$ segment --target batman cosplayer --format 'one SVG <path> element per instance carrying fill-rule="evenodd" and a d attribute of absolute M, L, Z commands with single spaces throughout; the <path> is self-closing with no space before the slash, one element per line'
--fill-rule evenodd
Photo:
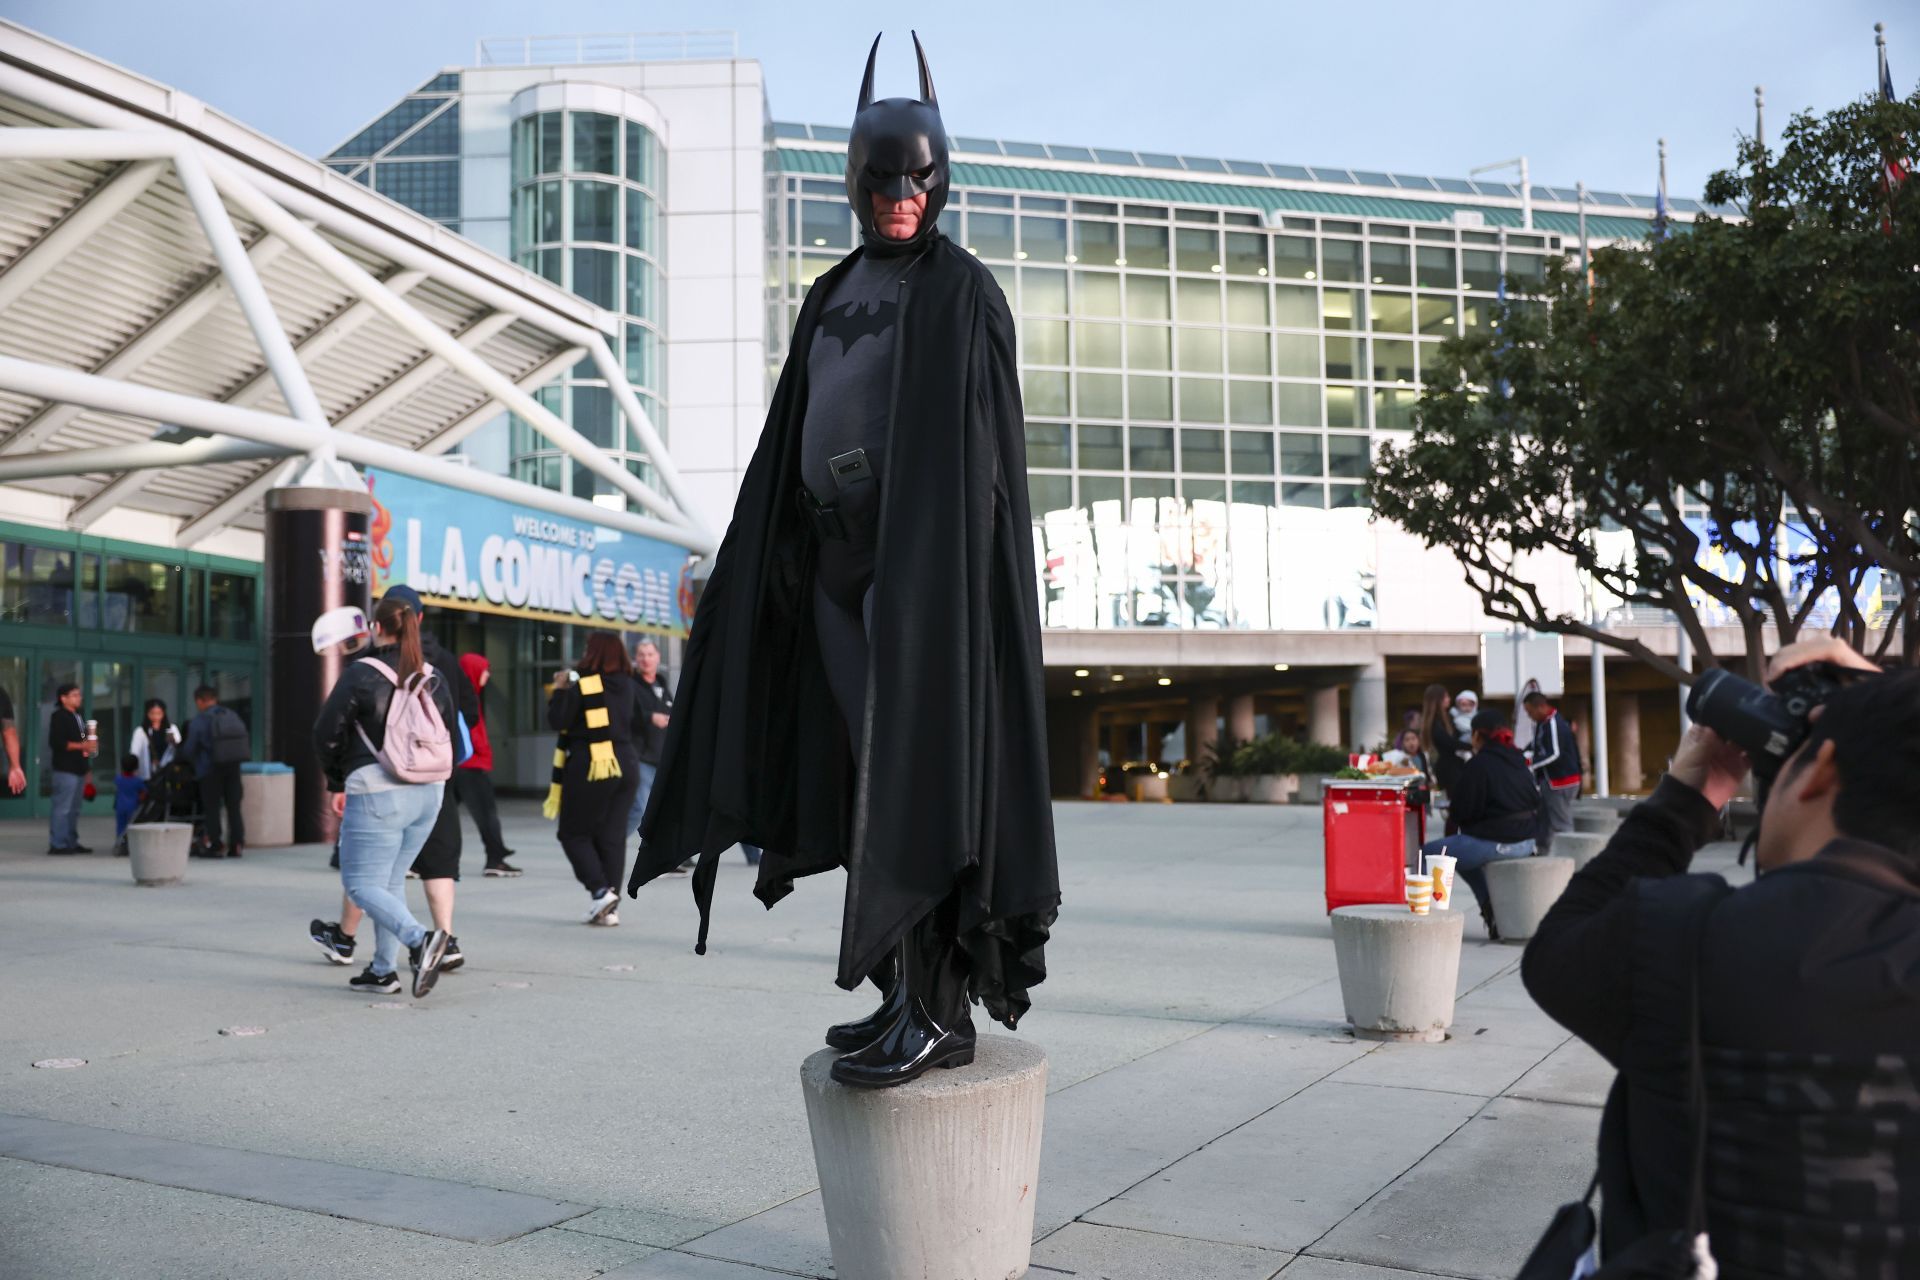
<path fill-rule="evenodd" d="M 693 884 L 704 950 L 719 854 L 740 841 L 764 848 L 755 895 L 771 908 L 798 877 L 845 866 L 848 874 L 837 983 L 850 991 L 871 977 L 885 998 L 871 1017 L 829 1029 L 836 1079 L 854 1086 L 888 1086 L 973 1060 L 972 999 L 1010 1028 L 1027 1009 L 1059 898 L 1046 754 L 1039 620 L 1012 316 L 990 273 L 935 226 L 948 192 L 948 143 L 918 36 L 920 99 L 873 100 L 874 49 L 870 52 L 848 150 L 846 191 L 863 232 L 862 245 L 814 284 L 804 302 L 762 435 L 694 619 L 629 892 L 697 855 Z"/>

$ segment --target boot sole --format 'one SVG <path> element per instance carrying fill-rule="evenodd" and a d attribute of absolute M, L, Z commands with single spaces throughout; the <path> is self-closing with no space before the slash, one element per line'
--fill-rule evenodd
<path fill-rule="evenodd" d="M 975 1056 L 975 1047 L 971 1045 L 951 1052 L 940 1059 L 930 1062 L 918 1072 L 908 1076 L 883 1080 L 844 1078 L 836 1071 L 831 1071 L 830 1076 L 835 1082 L 847 1087 L 865 1089 L 889 1088 L 908 1083 L 935 1069 L 952 1069 L 973 1064 Z"/>

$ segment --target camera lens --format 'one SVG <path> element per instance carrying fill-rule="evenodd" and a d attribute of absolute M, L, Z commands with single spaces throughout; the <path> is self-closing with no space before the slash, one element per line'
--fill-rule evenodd
<path fill-rule="evenodd" d="M 1804 712 L 1798 715 L 1781 699 L 1760 686 L 1724 670 L 1714 668 L 1698 678 L 1686 701 L 1689 718 L 1711 729 L 1746 752 L 1757 775 L 1770 778 L 1798 744 L 1805 731 L 1806 720 Z"/>

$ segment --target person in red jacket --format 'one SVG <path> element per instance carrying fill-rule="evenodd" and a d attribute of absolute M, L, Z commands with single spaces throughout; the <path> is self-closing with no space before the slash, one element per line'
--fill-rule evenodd
<path fill-rule="evenodd" d="M 504 845 L 491 773 L 493 759 L 485 722 L 484 689 L 490 678 L 489 660 L 476 652 L 459 655 L 459 663 L 481 703 L 481 714 L 469 728 L 473 753 L 454 770 L 453 778 L 456 799 L 473 817 L 486 850 L 485 877 L 517 877 L 524 873 L 506 860 L 515 852 Z"/>

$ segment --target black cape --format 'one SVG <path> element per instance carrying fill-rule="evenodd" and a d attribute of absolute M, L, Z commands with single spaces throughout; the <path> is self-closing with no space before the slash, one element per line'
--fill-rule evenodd
<path fill-rule="evenodd" d="M 1013 323 L 1003 294 L 986 268 L 944 236 L 936 235 L 907 272 L 901 293 L 874 591 L 864 759 L 854 763 L 820 657 L 811 610 L 817 541 L 796 503 L 809 354 L 823 303 L 862 249 L 817 280 L 804 303 L 765 426 L 693 622 L 629 891 L 697 855 L 693 884 L 704 950 L 719 854 L 743 840 L 765 850 L 754 894 L 769 907 L 791 891 L 794 879 L 844 865 L 849 871 L 837 983 L 853 990 L 916 922 L 958 890 L 960 942 L 971 965 L 970 989 L 992 1016 L 1011 1027 L 1029 1006 L 1028 989 L 1045 979 L 1043 948 L 1060 900 L 1047 767 L 1039 617 Z"/>

